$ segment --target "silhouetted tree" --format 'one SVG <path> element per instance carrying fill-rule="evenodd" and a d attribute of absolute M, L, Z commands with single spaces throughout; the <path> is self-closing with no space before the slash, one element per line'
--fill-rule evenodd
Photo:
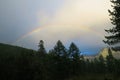
<path fill-rule="evenodd" d="M 86 69 L 85 71 L 86 64 L 85 66 L 85 60 L 83 55 L 81 55 L 80 58 L 80 65 L 81 71 L 80 69 L 81 73 L 85 73 Z"/>
<path fill-rule="evenodd" d="M 99 72 L 101 73 L 105 73 L 106 71 L 105 59 L 104 58 L 101 54 L 99 57 Z"/>
<path fill-rule="evenodd" d="M 120 59 L 115 59 L 115 72 L 119 77 L 120 71 Z"/>
<path fill-rule="evenodd" d="M 39 55 L 45 55 L 46 53 L 46 51 L 44 45 L 44 41 L 42 40 L 40 40 L 38 47 L 39 47 L 38 52 Z"/>
<path fill-rule="evenodd" d="M 115 69 L 115 60 L 112 54 L 112 52 L 110 48 L 108 50 L 108 56 L 106 57 L 107 67 L 109 73 L 113 73 Z"/>
<path fill-rule="evenodd" d="M 58 56 L 62 56 L 67 57 L 68 56 L 67 51 L 65 47 L 61 41 L 59 39 L 55 46 L 53 52 Z"/>
<path fill-rule="evenodd" d="M 69 71 L 68 73 L 69 69 L 69 62 L 67 50 L 63 44 L 60 40 L 58 40 L 54 48 L 54 49 L 49 51 L 50 55 L 53 56 L 54 62 L 54 70 L 55 68 L 54 75 L 55 77 L 54 78 L 58 80 L 59 80 L 63 79 L 69 76 Z"/>
<path fill-rule="evenodd" d="M 99 60 L 96 58 L 95 57 L 93 62 L 92 60 L 91 63 L 90 69 L 92 73 L 98 73 L 100 71 Z"/>
<path fill-rule="evenodd" d="M 90 73 L 91 70 L 89 69 L 93 69 L 91 66 L 91 61 L 88 59 L 86 59 L 85 64 L 85 71 L 86 73 Z"/>
<path fill-rule="evenodd" d="M 71 43 L 69 49 L 68 53 L 69 52 L 70 59 L 71 58 L 76 61 L 79 61 L 80 59 L 80 52 L 78 47 L 73 43 Z"/>
<path fill-rule="evenodd" d="M 73 73 L 76 75 L 80 74 L 81 70 L 80 72 L 81 69 L 80 62 L 80 52 L 78 47 L 73 43 L 71 43 L 68 51 L 69 55 L 73 62 Z"/>
<path fill-rule="evenodd" d="M 108 30 L 105 30 L 106 32 L 112 34 L 110 36 L 106 36 L 104 37 L 108 40 L 104 40 L 104 42 L 110 45 L 117 44 L 115 43 L 120 43 L 120 0 L 111 0 L 112 4 L 113 2 L 112 8 L 113 6 L 113 11 L 108 10 L 110 14 L 110 16 L 112 16 L 111 20 L 110 18 L 112 25 L 113 23 L 114 27 Z"/>

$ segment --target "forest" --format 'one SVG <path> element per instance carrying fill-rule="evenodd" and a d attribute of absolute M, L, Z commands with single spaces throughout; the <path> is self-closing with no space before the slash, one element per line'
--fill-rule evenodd
<path fill-rule="evenodd" d="M 0 79 L 3 80 L 120 80 L 120 75 L 119 77 L 120 71 L 120 59 L 115 59 L 112 54 L 110 48 L 109 51 L 109 55 L 105 58 L 104 59 L 102 55 L 99 56 L 99 58 L 94 58 L 94 60 L 85 59 L 83 55 L 80 54 L 80 51 L 78 47 L 73 43 L 70 44 L 69 49 L 66 49 L 66 48 L 60 40 L 57 42 L 53 49 L 48 52 L 46 50 L 44 46 L 44 41 L 42 40 L 41 39 L 38 47 L 39 47 L 38 51 L 31 50 L 15 46 L 12 46 L 4 44 L 0 44 Z"/>

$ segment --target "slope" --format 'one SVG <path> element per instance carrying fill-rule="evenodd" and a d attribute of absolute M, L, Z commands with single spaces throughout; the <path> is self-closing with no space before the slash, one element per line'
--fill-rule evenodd
<path fill-rule="evenodd" d="M 7 44 L 0 43 L 0 55 L 4 54 L 5 55 L 6 53 L 7 57 L 9 55 L 20 55 L 22 53 L 32 53 L 30 52 L 35 53 L 36 53 L 36 51 L 31 49 L 28 49 L 20 47 Z"/>

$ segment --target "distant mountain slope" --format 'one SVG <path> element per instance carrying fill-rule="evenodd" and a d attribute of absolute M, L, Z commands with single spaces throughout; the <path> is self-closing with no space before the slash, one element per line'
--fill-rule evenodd
<path fill-rule="evenodd" d="M 120 52 L 119 48 L 113 48 L 111 49 L 110 49 L 113 55 L 116 59 L 120 59 Z M 104 48 L 104 50 L 103 48 L 97 56 L 99 56 L 102 55 L 105 59 L 108 54 L 108 49 L 110 48 Z"/>
<path fill-rule="evenodd" d="M 102 55 L 104 57 L 106 57 L 108 54 L 108 48 L 103 48 L 97 56 Z"/>
<path fill-rule="evenodd" d="M 108 49 L 110 48 L 103 48 L 97 55 L 93 56 L 84 56 L 85 59 L 94 60 L 94 59 L 99 57 L 101 54 L 105 59 L 108 55 Z M 116 59 L 120 59 L 120 47 L 117 47 L 110 49 L 113 55 Z"/>
<path fill-rule="evenodd" d="M 7 44 L 0 43 L 0 54 L 9 54 L 7 53 L 12 54 L 19 54 L 25 52 L 23 53 L 35 52 L 37 51 L 29 49 L 28 49 L 20 47 Z"/>

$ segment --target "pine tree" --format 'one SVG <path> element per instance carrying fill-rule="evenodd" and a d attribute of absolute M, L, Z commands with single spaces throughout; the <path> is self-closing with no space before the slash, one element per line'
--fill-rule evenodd
<path fill-rule="evenodd" d="M 62 56 L 67 57 L 67 50 L 63 44 L 59 39 L 55 46 L 53 52 L 58 56 Z"/>
<path fill-rule="evenodd" d="M 54 68 L 56 69 L 55 74 L 55 76 L 57 80 L 61 80 L 69 76 L 69 64 L 70 66 L 69 62 L 67 50 L 63 44 L 60 40 L 58 40 L 53 50 L 49 51 L 51 52 L 51 55 L 53 55 L 55 59 L 54 58 L 55 62 L 55 67 Z"/>
<path fill-rule="evenodd" d="M 69 49 L 69 54 L 70 58 L 73 58 L 73 60 L 80 60 L 80 52 L 78 47 L 73 43 L 71 43 Z"/>
<path fill-rule="evenodd" d="M 80 52 L 78 47 L 73 43 L 71 43 L 69 49 L 68 53 L 69 53 L 70 58 L 71 58 L 73 63 L 72 64 L 72 71 L 74 72 L 71 72 L 75 75 L 79 75 L 82 71 L 81 70 L 80 57 Z"/>
<path fill-rule="evenodd" d="M 44 45 L 44 41 L 42 40 L 40 40 L 38 47 L 39 47 L 38 52 L 39 55 L 43 55 L 47 53 L 46 52 Z"/>
<path fill-rule="evenodd" d="M 108 72 L 113 73 L 115 69 L 115 60 L 112 54 L 112 52 L 110 48 L 108 50 L 108 56 L 106 58 L 107 66 Z"/>
<path fill-rule="evenodd" d="M 99 60 L 96 58 L 94 58 L 94 61 L 91 61 L 91 65 L 90 68 L 91 72 L 96 72 L 96 73 L 100 72 L 100 71 L 99 67 L 100 69 Z"/>
<path fill-rule="evenodd" d="M 113 18 L 110 19 L 112 24 L 114 25 L 114 27 L 108 30 L 104 30 L 108 33 L 112 35 L 108 36 L 105 36 L 106 40 L 102 40 L 109 45 L 113 45 L 119 43 L 120 43 L 120 0 L 111 0 L 112 4 L 113 2 L 112 8 L 113 6 L 113 11 L 108 10 L 108 12 L 111 14 L 109 15 Z"/>
<path fill-rule="evenodd" d="M 99 57 L 99 69 L 101 73 L 105 73 L 106 71 L 106 67 L 104 58 L 101 54 Z"/>

